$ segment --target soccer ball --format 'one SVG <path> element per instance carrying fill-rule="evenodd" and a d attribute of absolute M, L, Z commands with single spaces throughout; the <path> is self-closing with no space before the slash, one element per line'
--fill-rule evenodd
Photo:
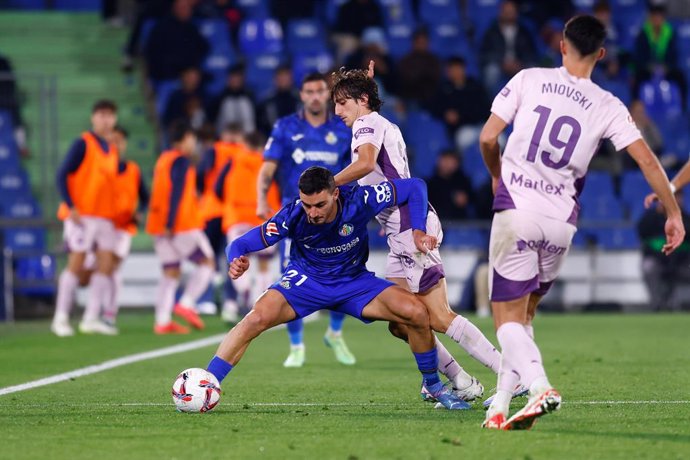
<path fill-rule="evenodd" d="M 172 397 L 178 411 L 183 412 L 198 412 L 203 413 L 211 410 L 219 403 L 221 392 L 221 388 L 219 383 L 215 376 L 206 370 L 198 368 L 191 368 L 183 371 L 178 375 L 172 387 Z"/>

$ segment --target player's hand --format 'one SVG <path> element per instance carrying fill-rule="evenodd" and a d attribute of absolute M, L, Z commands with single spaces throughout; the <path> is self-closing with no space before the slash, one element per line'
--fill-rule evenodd
<path fill-rule="evenodd" d="M 229 265 L 228 274 L 230 278 L 234 280 L 239 278 L 242 274 L 248 270 L 250 263 L 249 259 L 245 256 L 241 256 L 241 257 L 233 259 Z"/>
<path fill-rule="evenodd" d="M 374 72 L 374 68 L 375 64 L 374 60 L 370 60 L 368 66 L 367 73 L 367 77 L 371 79 L 373 79 L 375 74 Z"/>
<path fill-rule="evenodd" d="M 647 209 L 651 207 L 651 205 L 658 201 L 658 196 L 654 193 L 649 193 L 644 199 L 644 205 L 645 209 Z"/>
<path fill-rule="evenodd" d="M 437 247 L 438 241 L 436 237 L 427 234 L 419 230 L 414 229 L 413 232 L 413 236 L 416 248 L 421 252 L 427 255 L 429 252 Z"/>
<path fill-rule="evenodd" d="M 75 208 L 70 208 L 68 218 L 73 221 L 76 225 L 82 225 L 81 215 L 80 215 L 79 211 Z"/>
<path fill-rule="evenodd" d="M 668 217 L 665 224 L 666 244 L 665 243 L 661 251 L 666 255 L 670 254 L 681 245 L 685 238 L 685 229 L 680 215 L 676 216 Z"/>
<path fill-rule="evenodd" d="M 265 220 L 270 218 L 273 214 L 273 210 L 270 207 L 267 202 L 259 200 L 257 203 L 257 208 L 256 213 L 258 217 Z"/>

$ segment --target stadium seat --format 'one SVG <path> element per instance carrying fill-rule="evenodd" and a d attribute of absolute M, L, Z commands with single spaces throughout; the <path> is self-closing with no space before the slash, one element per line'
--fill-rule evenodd
<path fill-rule="evenodd" d="M 643 202 L 646 195 L 652 191 L 641 171 L 628 171 L 623 173 L 621 180 L 621 200 L 625 205 L 628 211 L 628 215 L 631 220 L 636 222 L 645 211 Z"/>
<path fill-rule="evenodd" d="M 0 209 L 2 217 L 11 218 L 35 218 L 41 216 L 41 211 L 39 205 L 33 197 L 17 197 L 4 203 L 0 202 Z"/>
<path fill-rule="evenodd" d="M 19 286 L 15 287 L 15 292 L 21 294 L 29 296 L 51 296 L 55 294 L 55 287 L 54 283 L 56 275 L 56 263 L 54 257 L 46 254 L 38 256 L 32 256 L 18 257 L 15 262 L 15 272 L 16 282 Z M 42 286 L 21 287 L 21 282 L 45 282 L 46 284 Z"/>
<path fill-rule="evenodd" d="M 331 54 L 326 51 L 322 51 L 322 52 L 298 54 L 293 57 L 292 64 L 292 68 L 294 81 L 299 82 L 308 74 L 312 72 L 326 73 L 333 68 L 334 60 Z"/>
<path fill-rule="evenodd" d="M 54 0 L 53 4 L 54 10 L 75 11 L 83 12 L 90 11 L 100 11 L 101 7 L 101 0 Z"/>
<path fill-rule="evenodd" d="M 578 13 L 592 13 L 594 4 L 595 4 L 595 0 L 573 0 L 572 3 Z"/>
<path fill-rule="evenodd" d="M 459 7 L 457 0 L 419 0 L 419 15 L 420 21 L 430 26 L 436 25 L 441 22 L 446 23 L 452 23 L 461 24 L 461 18 Z"/>
<path fill-rule="evenodd" d="M 260 100 L 264 94 L 272 88 L 274 74 L 276 69 L 282 62 L 283 56 L 280 54 L 265 54 L 250 57 L 247 61 L 246 76 L 247 84 Z"/>
<path fill-rule="evenodd" d="M 45 9 L 45 0 L 6 0 L 1 3 L 3 8 L 10 9 L 35 10 L 41 10 Z"/>
<path fill-rule="evenodd" d="M 385 235 L 382 236 L 380 233 L 380 229 L 377 225 L 375 228 L 370 228 L 368 232 L 369 240 L 369 247 L 372 249 L 387 249 L 388 247 L 387 239 Z"/>
<path fill-rule="evenodd" d="M 614 196 L 603 195 L 595 196 L 590 195 L 580 201 L 581 207 L 580 218 L 589 221 L 607 221 L 620 220 L 624 218 L 623 209 L 619 200 Z"/>
<path fill-rule="evenodd" d="M 205 38 L 209 45 L 212 54 L 215 51 L 222 52 L 232 48 L 232 44 L 228 27 L 226 21 L 222 19 L 204 19 L 196 22 L 200 34 Z"/>
<path fill-rule="evenodd" d="M 237 63 L 237 56 L 232 52 L 227 53 L 209 54 L 206 58 L 202 66 L 205 75 L 204 88 L 207 95 L 214 97 L 220 95 L 225 87 L 227 79 L 228 71 L 230 67 Z"/>
<path fill-rule="evenodd" d="M 322 25 L 314 19 L 296 19 L 289 22 L 287 26 L 286 45 L 291 54 L 295 54 L 318 53 L 327 51 L 326 39 L 326 35 Z"/>
<path fill-rule="evenodd" d="M 436 158 L 441 150 L 453 146 L 447 136 L 445 125 L 440 121 L 436 119 L 426 112 L 422 111 L 410 111 L 402 129 L 407 143 L 408 155 L 410 158 L 410 167 L 413 176 L 422 177 L 428 177 L 432 175 L 435 168 Z"/>
<path fill-rule="evenodd" d="M 608 172 L 593 171 L 588 173 L 585 179 L 585 184 L 581 195 L 581 199 L 585 199 L 590 196 L 595 197 L 602 196 L 607 196 L 614 197 L 614 189 L 612 177 Z"/>
<path fill-rule="evenodd" d="M 653 78 L 641 84 L 639 97 L 644 104 L 648 113 L 653 119 L 657 119 L 661 118 L 666 119 L 678 116 L 683 113 L 683 103 L 679 88 L 676 83 L 663 79 L 657 78 Z"/>
<path fill-rule="evenodd" d="M 601 249 L 610 250 L 640 249 L 640 243 L 636 230 L 634 228 L 624 227 L 616 227 L 614 228 L 601 228 L 592 230 L 594 238 L 596 239 L 597 244 Z"/>
<path fill-rule="evenodd" d="M 0 137 L 7 136 L 12 136 L 14 129 L 14 125 L 11 114 L 9 110 L 0 109 Z"/>
<path fill-rule="evenodd" d="M 488 248 L 488 233 L 484 230 L 471 228 L 451 227 L 453 226 L 444 228 L 443 246 L 447 248 L 460 249 L 471 249 L 484 250 Z"/>
<path fill-rule="evenodd" d="M 153 18 L 149 18 L 144 21 L 141 27 L 141 31 L 137 45 L 137 49 L 139 53 L 143 53 L 146 48 L 149 39 L 152 31 L 156 24 L 157 19 Z"/>
<path fill-rule="evenodd" d="M 474 28 L 473 32 L 473 36 L 475 43 L 479 43 L 485 32 L 496 18 L 498 16 L 501 0 L 468 0 L 467 5 L 467 17 L 471 18 L 471 22 Z"/>
<path fill-rule="evenodd" d="M 245 18 L 259 19 L 266 18 L 270 15 L 270 0 L 237 0 L 235 3 L 239 8 L 242 12 Z"/>
<path fill-rule="evenodd" d="M 281 53 L 283 50 L 283 34 L 281 26 L 275 19 L 269 18 L 263 19 L 249 19 L 242 22 L 240 26 L 238 39 L 241 52 L 246 55 L 253 56 L 272 53 Z"/>
<path fill-rule="evenodd" d="M 596 83 L 603 89 L 611 93 L 620 99 L 622 103 L 628 107 L 632 101 L 632 96 L 630 86 L 624 82 L 620 81 L 612 80 L 603 80 Z"/>
<path fill-rule="evenodd" d="M 4 247 L 16 252 L 29 251 L 39 251 L 45 249 L 45 230 L 38 228 L 10 228 L 4 230 Z"/>
<path fill-rule="evenodd" d="M 20 167 L 19 154 L 19 150 L 13 136 L 0 135 L 0 171 L 9 170 L 15 170 Z"/>
<path fill-rule="evenodd" d="M 411 25 L 401 23 L 399 24 L 389 25 L 386 29 L 386 35 L 389 53 L 393 59 L 397 61 L 405 55 L 410 52 L 412 44 L 412 36 L 415 28 Z"/>
<path fill-rule="evenodd" d="M 416 22 L 413 8 L 410 0 L 377 0 L 383 16 L 385 25 L 389 27 L 400 24 L 407 25 L 413 27 Z"/>
<path fill-rule="evenodd" d="M 462 152 L 462 168 L 464 172 L 470 179 L 474 188 L 476 189 L 486 182 L 489 178 L 489 174 L 480 151 L 478 143 L 476 143 Z"/>
<path fill-rule="evenodd" d="M 430 30 L 430 49 L 439 56 L 444 59 L 453 56 L 459 56 L 466 57 L 470 55 L 470 49 L 469 42 L 460 24 L 448 22 L 439 23 Z"/>
<path fill-rule="evenodd" d="M 152 81 L 151 83 L 154 90 L 156 101 L 155 105 L 157 114 L 160 119 L 163 115 L 167 106 L 169 99 L 173 92 L 180 87 L 180 83 L 179 79 L 172 79 L 170 80 L 164 80 L 156 82 Z"/>
<path fill-rule="evenodd" d="M 337 19 L 339 8 L 349 0 L 330 0 L 322 3 L 318 1 L 317 5 L 323 6 L 323 11 L 322 15 L 326 21 L 330 25 L 334 25 Z"/>
<path fill-rule="evenodd" d="M 9 199 L 13 200 L 23 196 L 27 196 L 30 192 L 29 182 L 27 174 L 21 167 L 17 169 L 0 170 L 0 201 L 5 201 Z"/>
<path fill-rule="evenodd" d="M 571 244 L 573 248 L 583 249 L 588 247 L 591 241 L 593 241 L 593 237 L 587 229 L 582 228 L 578 228 L 574 236 Z"/>
<path fill-rule="evenodd" d="M 645 0 L 613 0 L 609 2 L 611 9 L 611 15 L 616 25 L 619 32 L 619 43 L 622 48 L 629 52 L 633 52 L 635 41 L 640 31 L 646 16 L 646 4 Z"/>

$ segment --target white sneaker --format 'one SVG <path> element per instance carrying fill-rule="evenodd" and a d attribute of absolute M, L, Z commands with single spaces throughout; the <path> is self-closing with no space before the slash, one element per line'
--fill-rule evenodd
<path fill-rule="evenodd" d="M 198 304 L 196 308 L 197 312 L 201 315 L 209 315 L 213 316 L 217 314 L 218 310 L 216 304 L 212 302 L 203 302 Z"/>
<path fill-rule="evenodd" d="M 61 337 L 69 337 L 74 336 L 74 330 L 67 320 L 54 319 L 51 325 L 51 330 L 56 336 Z"/>
<path fill-rule="evenodd" d="M 229 300 L 224 302 L 223 308 L 221 313 L 221 317 L 224 322 L 229 323 L 235 323 L 239 322 L 239 315 L 238 313 L 239 309 L 237 303 Z"/>
<path fill-rule="evenodd" d="M 117 328 L 109 325 L 99 320 L 95 320 L 93 321 L 87 321 L 89 322 L 82 321 L 79 325 L 79 331 L 83 334 L 98 334 L 114 336 L 120 334 Z"/>
<path fill-rule="evenodd" d="M 506 430 L 527 430 L 531 429 L 539 417 L 550 413 L 560 409 L 562 399 L 560 394 L 553 388 L 541 393 L 530 397 L 527 404 L 519 411 L 511 417 L 502 425 L 501 429 Z"/>
<path fill-rule="evenodd" d="M 459 388 L 454 381 L 453 384 L 453 393 L 459 398 L 467 402 L 473 401 L 483 395 L 484 389 L 483 385 L 473 376 L 469 385 L 463 388 Z"/>
<path fill-rule="evenodd" d="M 302 344 L 302 346 L 291 346 L 290 354 L 284 362 L 283 366 L 287 368 L 298 368 L 303 366 L 305 361 L 305 348 Z"/>

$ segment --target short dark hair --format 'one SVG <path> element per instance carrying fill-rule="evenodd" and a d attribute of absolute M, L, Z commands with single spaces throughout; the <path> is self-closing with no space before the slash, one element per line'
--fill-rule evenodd
<path fill-rule="evenodd" d="M 351 98 L 359 101 L 365 94 L 368 98 L 368 106 L 371 111 L 379 111 L 383 103 L 379 97 L 377 84 L 373 79 L 368 77 L 367 70 L 357 69 L 346 70 L 343 66 L 338 71 L 333 73 L 333 83 L 332 98 L 334 101 L 341 98 Z"/>
<path fill-rule="evenodd" d="M 335 182 L 333 174 L 326 168 L 319 166 L 312 166 L 305 170 L 299 177 L 298 186 L 299 190 L 306 195 L 312 195 L 320 192 L 326 190 L 330 192 L 335 189 Z"/>
<path fill-rule="evenodd" d="M 247 146 L 251 149 L 258 150 L 264 146 L 266 142 L 266 138 L 263 133 L 259 131 L 255 131 L 250 133 L 245 136 L 245 142 Z"/>
<path fill-rule="evenodd" d="M 222 131 L 224 132 L 228 132 L 236 134 L 244 134 L 244 128 L 241 122 L 230 122 L 223 127 Z"/>
<path fill-rule="evenodd" d="M 129 133 L 128 130 L 121 125 L 117 124 L 114 128 L 114 131 L 119 133 L 126 139 L 130 138 L 129 137 Z"/>
<path fill-rule="evenodd" d="M 322 81 L 328 84 L 327 78 L 324 74 L 317 72 L 311 72 L 306 75 L 303 79 L 301 83 L 301 88 L 303 88 L 306 83 L 318 81 Z"/>
<path fill-rule="evenodd" d="M 215 141 L 217 137 L 215 127 L 208 123 L 204 123 L 197 131 L 197 136 L 201 142 L 210 142 Z"/>
<path fill-rule="evenodd" d="M 602 22 L 593 16 L 589 15 L 579 15 L 572 18 L 566 23 L 564 31 L 564 36 L 577 50 L 582 57 L 587 56 L 599 51 L 603 45 L 606 37 L 606 29 Z"/>
<path fill-rule="evenodd" d="M 180 119 L 173 122 L 169 129 L 169 139 L 172 144 L 177 143 L 182 141 L 188 133 L 195 134 L 194 130 L 189 123 L 185 121 Z"/>
<path fill-rule="evenodd" d="M 460 56 L 450 56 L 446 61 L 446 65 L 448 66 L 455 65 L 459 65 L 465 67 L 466 65 L 466 61 L 464 57 Z"/>
<path fill-rule="evenodd" d="M 117 114 L 117 105 L 112 100 L 106 99 L 102 99 L 97 101 L 96 101 L 92 107 L 92 114 L 102 110 L 107 110 Z"/>

